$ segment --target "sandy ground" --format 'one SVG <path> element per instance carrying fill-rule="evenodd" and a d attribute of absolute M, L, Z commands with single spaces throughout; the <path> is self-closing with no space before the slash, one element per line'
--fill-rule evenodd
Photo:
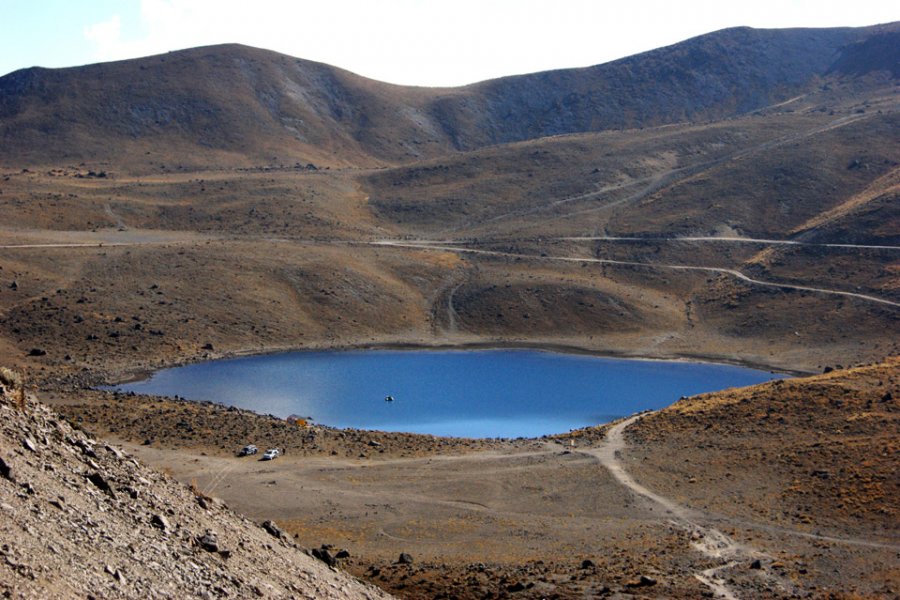
<path fill-rule="evenodd" d="M 305 546 L 347 548 L 345 568 L 409 598 L 584 597 L 623 594 L 670 597 L 895 596 L 898 592 L 897 363 L 781 391 L 769 386 L 646 416 L 607 438 L 602 428 L 569 439 L 496 443 L 334 431 L 306 432 L 263 417 L 166 399 L 117 397 L 87 388 L 184 362 L 287 349 L 387 346 L 537 346 L 634 357 L 716 360 L 803 374 L 880 360 L 900 353 L 898 297 L 896 95 L 891 87 L 858 114 L 855 95 L 830 115 L 811 103 L 803 112 L 750 116 L 725 123 L 552 138 L 447 157 L 443 169 L 429 163 L 375 172 L 205 169 L 199 172 L 130 176 L 110 168 L 109 178 L 85 179 L 61 165 L 4 173 L 0 203 L 0 363 L 18 367 L 41 393 L 81 427 L 125 442 L 145 461 L 196 485 L 256 519 L 275 518 Z M 287 447 L 287 456 L 267 464 L 231 456 L 247 441 Z M 819 245 L 766 244 L 801 233 Z M 395 564 L 400 551 L 412 554 L 413 564 Z M 828 245 L 852 237 L 859 245 Z"/>
<path fill-rule="evenodd" d="M 131 452 L 256 520 L 274 518 L 305 547 L 333 546 L 350 552 L 343 567 L 405 597 L 478 597 L 516 593 L 528 597 L 577 597 L 621 593 L 673 596 L 772 597 L 798 596 L 890 597 L 900 584 L 900 532 L 897 528 L 896 454 L 898 374 L 896 361 L 879 366 L 703 396 L 608 427 L 529 442 L 499 443 L 489 449 L 463 443 L 452 456 L 423 446 L 415 453 L 394 449 L 358 457 L 354 446 L 340 456 L 331 456 L 331 442 L 321 441 L 321 448 L 297 447 L 273 462 L 231 456 L 220 448 L 160 442 L 145 444 L 123 441 Z M 752 397 L 752 413 L 776 415 L 780 422 L 759 431 L 742 411 Z M 803 406 L 818 405 L 819 422 L 832 444 L 824 444 Z M 395 564 L 401 551 L 413 556 L 413 565 Z M 842 390 L 844 401 L 831 402 L 834 388 Z M 771 460 L 781 447 L 789 460 Z M 721 428 L 738 429 L 746 433 L 722 435 Z M 853 423 L 836 431 L 835 422 Z"/>

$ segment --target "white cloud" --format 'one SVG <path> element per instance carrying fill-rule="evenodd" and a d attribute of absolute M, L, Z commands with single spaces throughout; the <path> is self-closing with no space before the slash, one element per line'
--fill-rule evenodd
<path fill-rule="evenodd" d="M 121 33 L 121 20 L 119 15 L 115 15 L 109 19 L 84 28 L 84 37 L 94 45 L 97 56 L 104 60 L 108 60 L 117 56 L 121 49 L 122 44 Z"/>
<path fill-rule="evenodd" d="M 752 3 L 735 3 L 718 0 L 630 0 L 625 5 L 597 0 L 332 0 L 140 0 L 140 8 L 122 21 L 116 16 L 86 28 L 84 34 L 94 47 L 97 60 L 129 58 L 215 43 L 238 42 L 343 67 L 369 77 L 397 83 L 428 85 L 456 85 L 498 76 L 556 68 L 591 65 L 668 44 L 720 28 L 737 25 L 765 27 L 859 25 L 888 20 L 885 4 L 858 0 L 851 15 L 843 7 L 845 0 L 757 0 Z"/>

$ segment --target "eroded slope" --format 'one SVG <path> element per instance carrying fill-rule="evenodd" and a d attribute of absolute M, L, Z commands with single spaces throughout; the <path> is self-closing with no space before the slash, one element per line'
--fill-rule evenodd
<path fill-rule="evenodd" d="M 386 594 L 332 570 L 306 555 L 286 537 L 278 537 L 229 510 L 225 506 L 141 464 L 114 446 L 93 440 L 42 405 L 21 398 L 16 391 L 0 390 L 0 512 L 0 534 L 3 538 L 0 592 L 19 598 L 65 598 L 98 596 L 109 598 L 263 597 L 268 598 L 383 598 Z"/>

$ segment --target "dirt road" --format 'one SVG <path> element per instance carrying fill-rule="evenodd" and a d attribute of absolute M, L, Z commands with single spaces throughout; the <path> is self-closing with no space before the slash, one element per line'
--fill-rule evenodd
<path fill-rule="evenodd" d="M 767 281 L 752 278 L 734 269 L 677 264 L 652 263 L 588 257 L 550 256 L 476 249 L 449 245 L 437 245 L 430 242 L 379 240 L 371 244 L 381 246 L 402 247 L 437 251 L 474 254 L 480 255 L 513 258 L 527 258 L 533 260 L 617 265 L 667 270 L 703 272 L 730 276 L 750 284 L 781 289 L 847 297 L 894 307 L 900 308 L 900 303 L 871 295 L 839 290 Z"/>

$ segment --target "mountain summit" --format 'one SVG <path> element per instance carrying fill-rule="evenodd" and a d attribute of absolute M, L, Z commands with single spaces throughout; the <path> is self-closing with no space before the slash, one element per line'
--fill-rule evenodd
<path fill-rule="evenodd" d="M 456 88 L 403 87 L 374 81 L 335 67 L 235 44 L 204 47 L 139 59 L 64 69 L 29 68 L 0 77 L 0 161 L 15 165 L 118 159 L 136 170 L 166 160 L 191 165 L 291 164 L 301 162 L 363 166 L 391 165 L 489 145 L 563 134 L 726 118 L 774 104 L 820 85 L 823 77 L 898 76 L 898 24 L 860 28 L 760 30 L 743 27 L 719 31 L 656 50 L 593 67 L 553 71 L 503 78 Z"/>

